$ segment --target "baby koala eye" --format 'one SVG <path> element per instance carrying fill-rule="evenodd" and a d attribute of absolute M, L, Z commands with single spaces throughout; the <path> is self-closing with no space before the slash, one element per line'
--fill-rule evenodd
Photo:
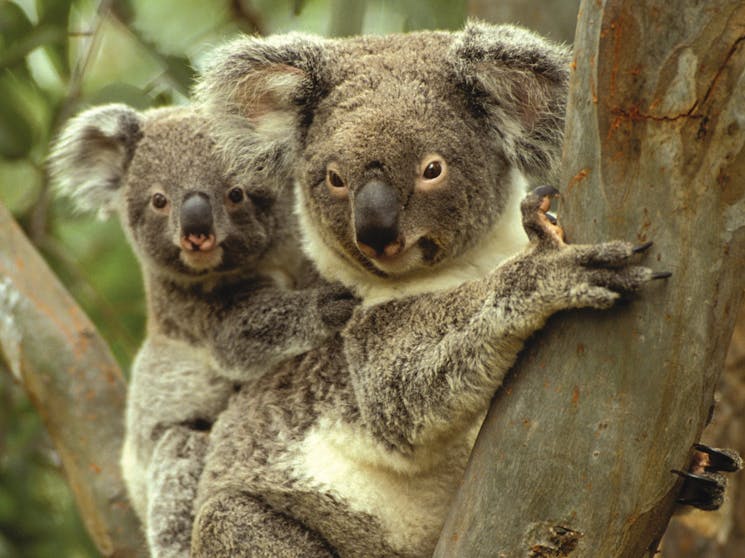
<path fill-rule="evenodd" d="M 332 163 L 327 167 L 326 178 L 326 184 L 331 194 L 336 197 L 346 197 L 348 190 L 345 182 L 341 176 L 336 165 Z"/>
<path fill-rule="evenodd" d="M 244 191 L 239 187 L 234 187 L 229 190 L 227 195 L 229 200 L 233 203 L 237 204 L 243 201 L 244 197 Z"/>
<path fill-rule="evenodd" d="M 434 154 L 430 154 L 422 159 L 419 176 L 416 181 L 416 189 L 423 191 L 432 190 L 446 184 L 447 169 L 447 165 L 445 161 L 440 155 Z"/>
<path fill-rule="evenodd" d="M 165 208 L 168 203 L 166 196 L 158 192 L 152 195 L 151 201 L 152 205 L 155 209 L 161 209 Z"/>

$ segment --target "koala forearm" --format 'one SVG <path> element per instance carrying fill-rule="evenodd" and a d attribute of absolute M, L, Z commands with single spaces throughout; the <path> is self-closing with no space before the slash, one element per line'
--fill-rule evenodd
<path fill-rule="evenodd" d="M 395 301 L 361 311 L 343 334 L 353 376 L 359 387 L 357 391 L 363 420 L 375 430 L 374 435 L 403 450 L 425 443 L 449 430 L 464 428 L 483 410 L 513 363 L 526 338 L 541 326 L 554 310 L 551 300 L 543 302 L 538 295 L 515 282 L 515 276 L 525 276 L 524 262 L 514 261 L 501 267 L 485 280 L 468 283 L 449 291 L 415 297 L 402 301 Z M 368 335 L 372 327 L 377 335 Z M 399 377 L 391 379 L 391 370 Z"/>
<path fill-rule="evenodd" d="M 346 348 L 363 418 L 377 430 L 374 434 L 386 442 L 406 451 L 464 426 L 486 409 L 488 401 L 513 363 L 525 340 L 553 314 L 564 309 L 590 307 L 602 309 L 611 307 L 622 292 L 635 292 L 651 279 L 668 277 L 666 273 L 656 274 L 646 267 L 629 265 L 631 258 L 647 249 L 650 244 L 635 247 L 629 243 L 617 241 L 602 244 L 568 246 L 556 241 L 543 240 L 525 252 L 505 262 L 485 279 L 468 283 L 451 290 L 368 308 L 345 332 Z M 382 414 L 388 420 L 373 420 Z M 377 335 L 368 335 L 371 327 Z"/>
<path fill-rule="evenodd" d="M 231 378 L 240 381 L 248 380 L 272 368 L 283 361 L 303 353 L 319 345 L 327 338 L 336 332 L 336 328 L 325 320 L 318 304 L 319 291 L 314 289 L 296 291 L 268 288 L 253 294 L 244 300 L 239 300 L 211 317 L 206 338 L 213 356 Z"/>

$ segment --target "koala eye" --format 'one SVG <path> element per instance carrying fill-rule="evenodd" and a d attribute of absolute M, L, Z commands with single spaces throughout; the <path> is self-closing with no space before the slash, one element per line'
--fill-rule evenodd
<path fill-rule="evenodd" d="M 328 181 L 331 186 L 335 188 L 342 188 L 345 186 L 344 182 L 338 173 L 332 170 L 328 170 Z"/>
<path fill-rule="evenodd" d="M 157 209 L 161 209 L 165 208 L 168 203 L 166 196 L 158 192 L 152 195 L 151 202 L 153 207 Z"/>
<path fill-rule="evenodd" d="M 445 179 L 447 174 L 447 166 L 445 160 L 440 156 L 436 154 L 432 154 L 427 156 L 423 159 L 420 168 L 420 174 L 416 181 L 416 188 L 423 191 L 432 190 L 445 183 Z"/>
<path fill-rule="evenodd" d="M 227 195 L 229 200 L 233 203 L 237 204 L 243 201 L 244 197 L 244 191 L 239 187 L 235 187 L 230 189 Z"/>
<path fill-rule="evenodd" d="M 433 161 L 428 164 L 423 173 L 423 177 L 428 180 L 434 179 L 441 175 L 442 171 L 442 164 L 438 161 Z"/>
<path fill-rule="evenodd" d="M 337 169 L 336 165 L 332 163 L 327 167 L 326 178 L 326 184 L 332 195 L 339 197 L 344 197 L 348 194 L 348 189 L 345 183 Z"/>

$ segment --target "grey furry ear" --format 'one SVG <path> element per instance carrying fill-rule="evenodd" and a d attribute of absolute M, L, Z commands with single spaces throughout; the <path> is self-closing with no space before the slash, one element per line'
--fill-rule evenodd
<path fill-rule="evenodd" d="M 60 194 L 70 197 L 79 209 L 89 211 L 98 211 L 100 216 L 105 217 L 116 209 L 117 192 L 142 134 L 142 115 L 129 106 L 121 104 L 109 104 L 86 110 L 67 122 L 52 148 L 49 160 L 49 170 L 54 185 Z"/>
<path fill-rule="evenodd" d="M 317 101 L 329 89 L 324 77 L 324 39 L 303 33 L 290 33 L 265 38 L 245 37 L 230 42 L 211 53 L 194 92 L 194 97 L 211 121 L 212 132 L 217 141 L 218 150 L 230 172 L 261 171 L 282 183 L 286 180 L 292 156 L 302 131 L 301 126 Z"/>
<path fill-rule="evenodd" d="M 456 76 L 479 111 L 485 111 L 493 130 L 503 140 L 506 156 L 519 168 L 533 177 L 547 179 L 556 170 L 561 154 L 571 51 L 565 46 L 552 43 L 528 30 L 510 25 L 493 25 L 470 21 L 456 39 L 450 49 Z"/>

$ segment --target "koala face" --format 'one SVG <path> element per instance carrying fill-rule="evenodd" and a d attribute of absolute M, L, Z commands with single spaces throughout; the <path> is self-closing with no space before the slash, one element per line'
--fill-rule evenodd
<path fill-rule="evenodd" d="M 213 154 L 213 141 L 206 131 L 205 120 L 189 108 L 160 109 L 139 113 L 124 105 L 109 105 L 84 112 L 69 123 L 53 151 L 51 162 L 52 173 L 63 191 L 75 200 L 80 208 L 97 209 L 104 214 L 116 211 L 135 250 L 148 269 L 177 278 L 199 278 L 208 274 L 230 272 L 251 266 L 267 251 L 275 224 L 271 208 L 273 199 L 269 192 L 237 180 L 225 171 Z"/>
<path fill-rule="evenodd" d="M 298 169 L 307 223 L 313 226 L 322 244 L 350 264 L 379 276 L 400 277 L 456 258 L 487 233 L 502 212 L 510 193 L 506 176 L 511 168 L 502 151 L 486 140 L 488 129 L 469 105 L 468 99 L 451 77 L 452 68 L 445 63 L 449 43 L 447 36 L 432 35 L 426 53 L 411 55 L 421 49 L 418 36 L 405 36 L 391 53 L 390 41 L 382 37 L 343 44 L 345 48 L 330 49 L 331 73 L 345 76 L 318 104 L 306 134 Z"/>
<path fill-rule="evenodd" d="M 216 120 L 223 147 L 234 160 L 249 158 L 291 160 L 298 191 L 298 211 L 308 253 L 325 275 L 351 285 L 428 277 L 459 267 L 494 266 L 500 260 L 489 253 L 496 246 L 510 254 L 526 241 L 520 230 L 516 200 L 521 197 L 528 177 L 544 178 L 552 172 L 559 155 L 569 62 L 567 51 L 519 28 L 471 23 L 460 33 L 426 32 L 392 36 L 329 40 L 301 35 L 239 40 L 217 52 L 196 93 Z M 515 227 L 504 226 L 507 219 L 514 221 Z M 276 129 L 284 129 L 285 143 Z"/>

